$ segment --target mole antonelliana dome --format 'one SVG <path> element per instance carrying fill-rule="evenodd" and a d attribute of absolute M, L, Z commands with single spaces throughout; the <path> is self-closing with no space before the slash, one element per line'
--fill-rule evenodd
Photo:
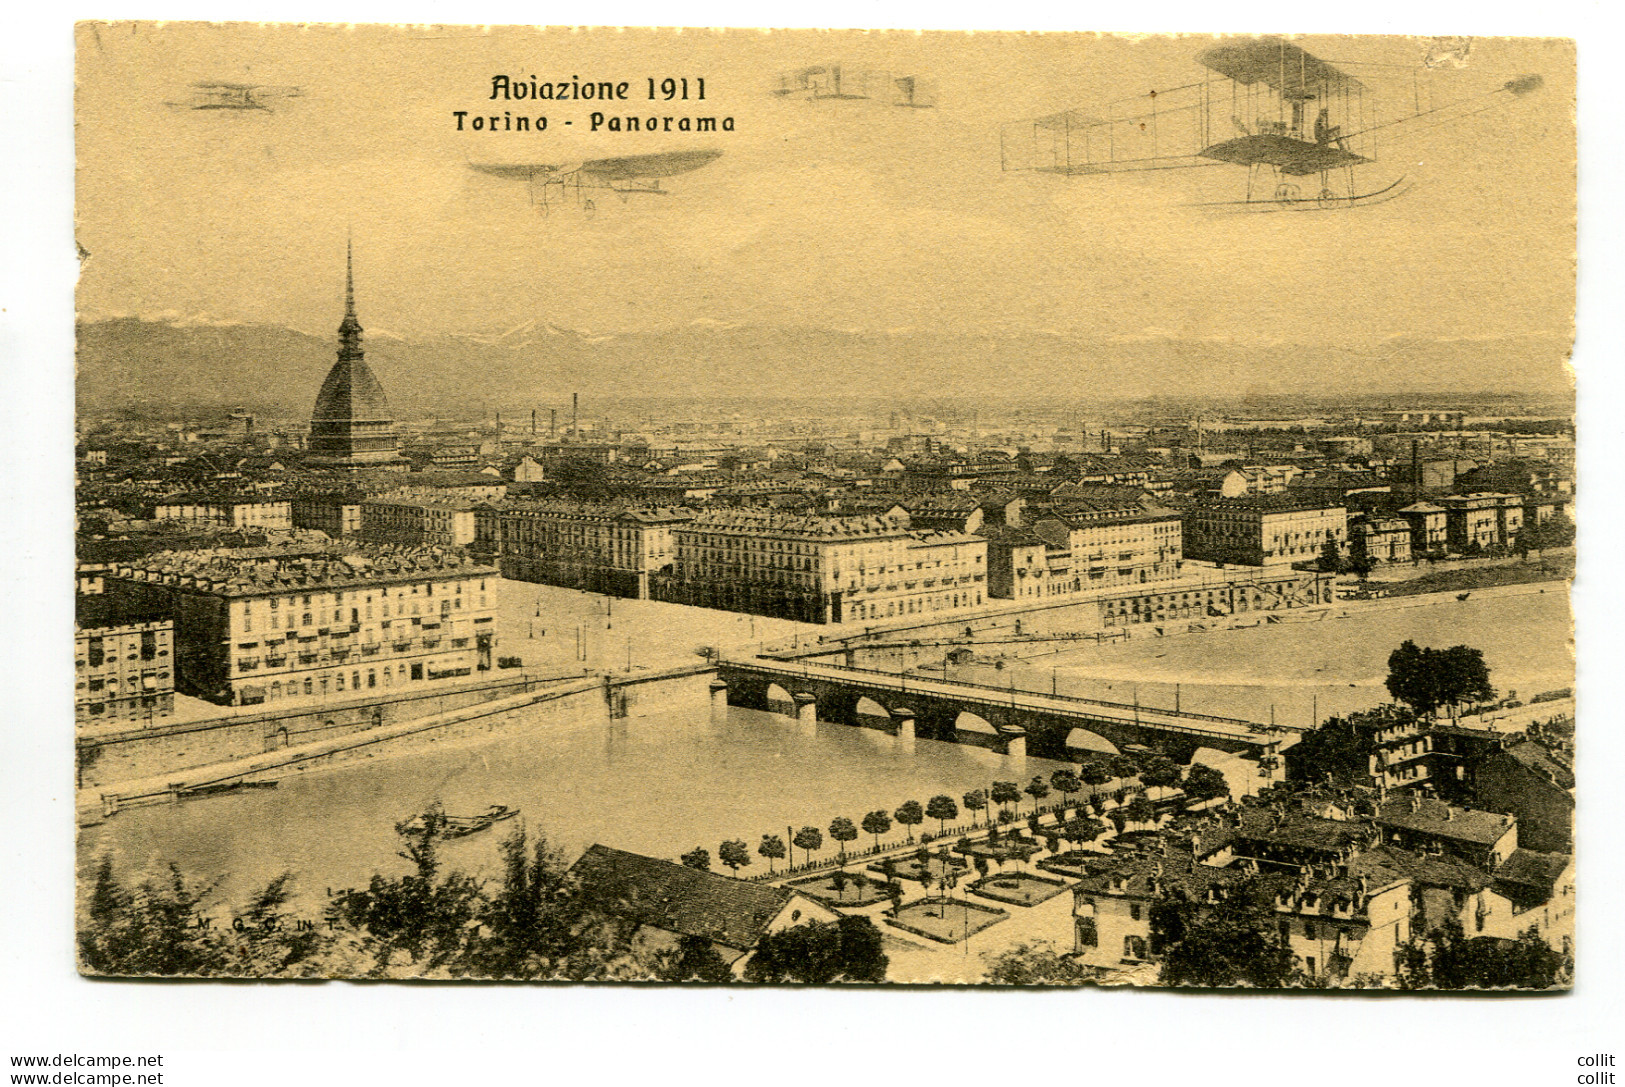
<path fill-rule="evenodd" d="M 310 464 L 317 467 L 364 468 L 395 464 L 400 461 L 392 417 L 383 388 L 364 360 L 361 326 L 355 312 L 352 256 L 347 245 L 346 308 L 339 330 L 340 343 L 337 360 L 321 386 L 312 416 L 309 444 Z"/>

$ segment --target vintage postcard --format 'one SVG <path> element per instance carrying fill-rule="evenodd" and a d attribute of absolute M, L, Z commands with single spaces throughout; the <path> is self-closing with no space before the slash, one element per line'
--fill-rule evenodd
<path fill-rule="evenodd" d="M 1574 977 L 1576 712 L 1569 584 L 1574 567 L 1575 50 L 1570 40 L 501 28 L 86 22 L 77 27 L 77 959 L 85 975 L 812 984 L 1104 985 L 1305 989 L 1565 989 Z"/>

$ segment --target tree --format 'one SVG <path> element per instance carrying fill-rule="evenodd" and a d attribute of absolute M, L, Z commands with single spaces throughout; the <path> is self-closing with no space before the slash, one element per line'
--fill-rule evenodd
<path fill-rule="evenodd" d="M 1189 986 L 1282 988 L 1294 973 L 1292 951 L 1280 941 L 1270 905 L 1274 895 L 1251 881 L 1230 888 L 1230 893 L 1215 904 L 1167 901 L 1154 904 L 1150 914 L 1152 949 L 1165 955 L 1159 979 L 1165 985 Z"/>
<path fill-rule="evenodd" d="M 718 859 L 736 874 L 739 869 L 752 863 L 748 846 L 744 841 L 735 839 L 722 842 L 719 847 L 718 854 Z"/>
<path fill-rule="evenodd" d="M 903 803 L 893 814 L 897 823 L 907 828 L 907 839 L 911 844 L 913 840 L 913 827 L 922 823 L 925 816 L 924 808 L 916 801 L 910 800 Z"/>
<path fill-rule="evenodd" d="M 1035 817 L 1040 803 L 1050 792 L 1050 787 L 1041 776 L 1035 775 L 1023 790 L 1033 798 Z"/>
<path fill-rule="evenodd" d="M 975 813 L 984 810 L 988 805 L 987 793 L 983 790 L 977 789 L 966 792 L 962 797 L 962 801 L 966 810 L 972 814 L 972 822 L 974 826 Z"/>
<path fill-rule="evenodd" d="M 796 847 L 801 849 L 809 856 L 822 848 L 823 842 L 822 832 L 818 828 L 810 826 L 804 826 L 796 832 L 791 843 Z"/>
<path fill-rule="evenodd" d="M 1055 790 L 1062 794 L 1064 807 L 1070 804 L 1072 794 L 1081 791 L 1082 783 L 1078 775 L 1075 771 L 1063 768 L 1052 773 L 1050 783 Z"/>
<path fill-rule="evenodd" d="M 1066 836 L 1071 840 L 1082 845 L 1092 842 L 1105 832 L 1106 824 L 1099 819 L 1084 817 L 1080 817 L 1069 820 L 1064 829 Z"/>
<path fill-rule="evenodd" d="M 770 866 L 770 875 L 773 870 L 773 861 L 786 857 L 786 847 L 782 837 L 771 834 L 764 834 L 757 850 L 758 854 L 767 859 Z"/>
<path fill-rule="evenodd" d="M 1081 985 L 1095 980 L 1095 970 L 1059 953 L 1049 941 L 1038 941 L 1031 943 L 1022 943 L 997 954 L 984 954 L 984 982 L 998 985 L 1031 986 L 1047 985 L 1060 986 Z"/>
<path fill-rule="evenodd" d="M 898 915 L 902 906 L 904 893 L 901 883 L 894 879 L 890 879 L 887 884 L 887 894 L 891 904 L 891 912 L 894 917 Z"/>
<path fill-rule="evenodd" d="M 1459 645 L 1443 650 L 1419 647 L 1408 639 L 1389 655 L 1389 675 L 1384 683 L 1391 696 L 1409 706 L 1419 715 L 1433 714 L 1442 706 L 1456 706 L 1465 701 L 1481 701 L 1493 699 L 1495 692 L 1489 681 L 1490 674 L 1481 651 L 1464 645 Z"/>
<path fill-rule="evenodd" d="M 1108 765 L 1114 778 L 1122 780 L 1135 776 L 1138 772 L 1138 764 L 1133 757 L 1125 754 L 1117 754 L 1109 757 Z"/>
<path fill-rule="evenodd" d="M 883 810 L 876 810 L 868 813 L 863 817 L 861 825 L 862 830 L 874 836 L 876 852 L 879 850 L 879 836 L 890 831 L 892 824 L 891 817 Z M 832 835 L 834 830 L 832 825 Z"/>
<path fill-rule="evenodd" d="M 1452 920 L 1424 941 L 1412 941 L 1422 947 L 1420 961 L 1413 955 L 1407 983 L 1410 987 L 1435 987 L 1448 990 L 1479 989 L 1547 989 L 1568 981 L 1572 973 L 1573 961 L 1541 940 L 1536 928 L 1529 928 L 1514 941 L 1485 937 L 1466 938 L 1460 922 Z"/>
<path fill-rule="evenodd" d="M 1317 563 L 1320 572 L 1334 574 L 1341 573 L 1344 568 L 1344 563 L 1341 550 L 1335 538 L 1328 536 L 1323 544 Z"/>
<path fill-rule="evenodd" d="M 1016 784 L 1008 781 L 995 781 L 991 787 L 990 798 L 993 803 L 1003 806 L 1019 802 L 1021 794 Z"/>
<path fill-rule="evenodd" d="M 745 966 L 745 979 L 755 983 L 783 983 L 830 984 L 835 982 L 876 983 L 884 981 L 889 961 L 882 948 L 882 936 L 871 920 L 862 916 L 847 916 L 834 923 L 814 921 L 767 934 L 759 941 L 755 953 Z"/>
<path fill-rule="evenodd" d="M 1200 764 L 1193 764 L 1186 775 L 1183 786 L 1185 794 L 1191 801 L 1200 802 L 1230 795 L 1230 787 L 1223 774 L 1214 768 Z"/>
<path fill-rule="evenodd" d="M 711 866 L 711 860 L 709 852 L 702 847 L 698 846 L 680 857 L 681 863 L 692 868 L 704 871 L 709 871 Z"/>
<path fill-rule="evenodd" d="M 973 858 L 973 863 L 977 872 L 979 877 L 984 879 L 989 875 L 990 865 L 986 856 L 981 854 L 976 854 Z"/>
<path fill-rule="evenodd" d="M 1388 657 L 1388 675 L 1384 685 L 1393 698 L 1410 706 L 1419 714 L 1429 714 L 1439 704 L 1434 677 L 1426 671 L 1424 652 L 1414 641 L 1407 639 Z"/>
<path fill-rule="evenodd" d="M 1139 771 L 1141 781 L 1144 786 L 1166 788 L 1179 784 L 1181 773 L 1179 765 L 1165 756 L 1155 755 L 1148 759 Z"/>
<path fill-rule="evenodd" d="M 733 981 L 732 970 L 710 940 L 702 936 L 686 935 L 681 938 L 675 955 L 657 969 L 658 980 L 673 982 L 697 982 L 711 984 L 721 984 Z"/>
<path fill-rule="evenodd" d="M 926 806 L 924 814 L 929 817 L 939 819 L 939 835 L 945 833 L 945 822 L 957 819 L 959 812 L 958 806 L 950 795 L 938 795 L 930 798 Z"/>
<path fill-rule="evenodd" d="M 856 827 L 849 818 L 843 816 L 834 818 L 829 828 L 830 837 L 839 843 L 840 858 L 843 865 L 845 860 L 844 848 L 846 843 L 855 840 L 858 832 Z"/>
<path fill-rule="evenodd" d="M 468 940 L 483 902 L 478 880 L 458 872 L 441 874 L 436 842 L 445 832 L 448 823 L 438 803 L 417 817 L 397 824 L 395 829 L 403 844 L 397 855 L 412 864 L 412 874 L 391 878 L 374 874 L 366 890 L 350 890 L 334 897 L 329 907 L 329 920 L 341 921 L 363 933 L 365 948 L 372 953 L 379 971 L 388 967 L 396 955 L 403 952 L 423 973 L 446 967 L 466 953 Z"/>
<path fill-rule="evenodd" d="M 190 882 L 174 864 L 166 866 L 162 877 L 147 879 L 131 888 L 115 875 L 111 858 L 104 855 L 97 867 L 95 881 L 81 908 L 77 937 L 81 968 L 93 974 L 234 977 L 322 977 L 323 959 L 335 943 L 331 936 L 294 926 L 282 911 L 290 895 L 291 875 L 279 875 L 235 914 L 236 925 L 215 927 L 203 907 L 216 888 Z"/>
<path fill-rule="evenodd" d="M 1100 760 L 1091 760 L 1082 764 L 1079 774 L 1083 782 L 1091 786 L 1098 786 L 1106 784 L 1112 780 L 1113 775 L 1109 766 Z"/>
<path fill-rule="evenodd" d="M 1128 822 L 1139 824 L 1147 824 L 1153 822 L 1156 817 L 1156 812 L 1154 807 L 1148 799 L 1143 796 L 1137 796 L 1124 807 L 1119 809 Z"/>
<path fill-rule="evenodd" d="M 526 979 L 542 978 L 575 972 L 583 955 L 581 928 L 586 926 L 613 943 L 619 935 L 611 925 L 595 924 L 587 909 L 569 896 L 568 863 L 539 830 L 532 841 L 522 826 L 503 839 L 499 847 L 503 862 L 501 879 L 480 917 L 485 936 L 469 957 L 467 973 L 480 977 Z"/>

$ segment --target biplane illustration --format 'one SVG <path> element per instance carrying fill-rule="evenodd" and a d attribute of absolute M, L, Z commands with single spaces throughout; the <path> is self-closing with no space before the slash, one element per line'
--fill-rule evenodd
<path fill-rule="evenodd" d="M 277 86 L 231 82 L 206 81 L 193 83 L 189 101 L 168 103 L 173 107 L 197 110 L 248 110 L 271 111 L 270 102 L 278 99 L 300 97 L 304 94 L 300 87 L 292 86 Z"/>
<path fill-rule="evenodd" d="M 717 148 L 614 157 L 563 163 L 530 164 L 470 163 L 472 170 L 496 177 L 526 182 L 532 204 L 545 216 L 555 203 L 572 201 L 588 216 L 596 213 L 596 202 L 591 194 L 606 192 L 618 195 L 624 203 L 633 195 L 669 195 L 669 190 L 660 187 L 662 179 L 699 169 L 720 157 L 723 152 Z"/>
<path fill-rule="evenodd" d="M 938 104 L 936 83 L 913 75 L 895 76 L 887 71 L 856 69 L 836 62 L 780 73 L 774 93 L 782 97 L 797 97 L 809 100 L 849 100 L 874 101 L 905 108 L 933 108 Z"/>
<path fill-rule="evenodd" d="M 1543 85 L 1540 75 L 1523 75 L 1491 90 L 1444 105 L 1424 104 L 1419 92 L 1413 94 L 1410 109 L 1385 120 L 1363 81 L 1283 39 L 1267 38 L 1206 49 L 1194 58 L 1208 73 L 1198 81 L 1109 103 L 1099 111 L 1068 111 L 1007 125 L 1001 131 L 1002 168 L 1077 176 L 1238 165 L 1247 171 L 1245 198 L 1192 205 L 1234 211 L 1335 210 L 1382 203 L 1402 195 L 1410 186 L 1404 176 L 1372 190 L 1359 191 L 1355 170 L 1377 162 L 1377 137 L 1381 131 L 1412 122 L 1441 123 L 1498 106 L 1500 100 L 1525 96 Z"/>

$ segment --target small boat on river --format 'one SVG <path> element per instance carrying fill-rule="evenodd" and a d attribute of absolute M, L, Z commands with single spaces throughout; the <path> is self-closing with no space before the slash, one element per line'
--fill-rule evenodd
<path fill-rule="evenodd" d="M 497 823 L 518 816 L 519 810 L 493 804 L 486 812 L 471 816 L 445 815 L 437 836 L 444 840 L 460 838 L 488 829 Z M 408 821 L 402 828 L 404 834 L 423 834 L 426 829 L 423 816 L 419 815 Z"/>

